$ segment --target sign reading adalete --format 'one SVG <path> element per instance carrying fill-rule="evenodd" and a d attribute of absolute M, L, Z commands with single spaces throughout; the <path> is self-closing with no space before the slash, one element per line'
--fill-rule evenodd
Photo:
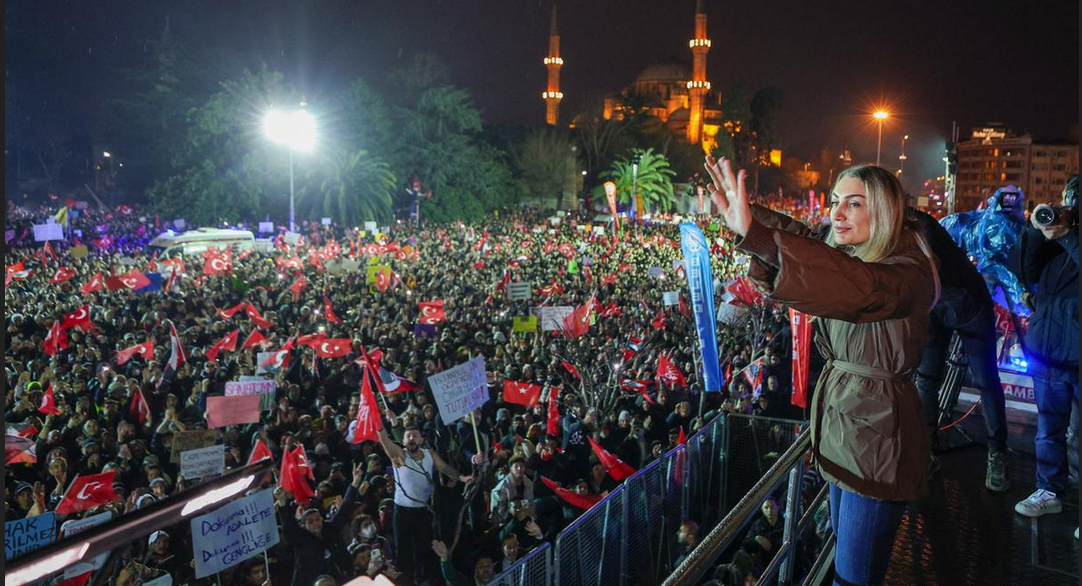
<path fill-rule="evenodd" d="M 5 523 L 5 559 L 6 561 L 53 542 L 56 537 L 55 513 L 47 513 Z"/>
<path fill-rule="evenodd" d="M 484 404 L 488 398 L 485 362 L 483 356 L 479 356 L 467 362 L 428 377 L 441 417 L 445 423 L 449 424 L 463 417 Z"/>
<path fill-rule="evenodd" d="M 239 499 L 224 506 L 213 512 L 191 519 L 191 529 L 196 578 L 202 578 L 236 565 L 268 549 L 279 542 L 279 538 L 271 489 L 266 489 L 250 496 Z"/>

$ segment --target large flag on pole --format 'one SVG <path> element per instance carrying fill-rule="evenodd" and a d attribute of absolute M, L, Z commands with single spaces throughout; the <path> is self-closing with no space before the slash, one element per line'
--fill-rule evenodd
<path fill-rule="evenodd" d="M 701 362 L 704 370 L 704 389 L 708 392 L 722 392 L 725 382 L 721 372 L 716 335 L 716 320 L 714 304 L 714 290 L 710 259 L 709 247 L 703 233 L 695 224 L 685 222 L 680 225 L 681 245 L 685 261 L 688 282 L 700 347 Z"/>
<path fill-rule="evenodd" d="M 792 347 L 792 389 L 791 404 L 807 409 L 807 389 L 808 385 L 810 352 L 812 332 L 810 316 L 796 311 L 790 307 L 790 312 Z"/>

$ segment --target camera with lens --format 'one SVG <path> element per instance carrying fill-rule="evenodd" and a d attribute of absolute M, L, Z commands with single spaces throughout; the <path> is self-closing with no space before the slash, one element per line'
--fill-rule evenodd
<path fill-rule="evenodd" d="M 1077 207 L 1071 206 L 1054 206 L 1047 204 L 1040 204 L 1035 207 L 1032 213 L 1035 223 L 1043 227 L 1048 227 L 1057 224 L 1063 224 L 1074 226 L 1078 224 L 1078 218 Z"/>

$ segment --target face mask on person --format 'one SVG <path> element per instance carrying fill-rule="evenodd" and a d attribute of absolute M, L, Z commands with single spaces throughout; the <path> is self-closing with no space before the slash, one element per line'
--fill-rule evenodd
<path fill-rule="evenodd" d="M 361 533 L 362 537 L 366 539 L 371 539 L 376 536 L 376 528 L 371 525 L 367 525 L 361 528 Z"/>

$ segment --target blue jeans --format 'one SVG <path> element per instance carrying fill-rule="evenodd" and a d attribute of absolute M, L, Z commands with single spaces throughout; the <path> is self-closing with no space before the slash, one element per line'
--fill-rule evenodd
<path fill-rule="evenodd" d="M 1060 495 L 1066 491 L 1068 474 L 1067 435 L 1072 409 L 1072 402 L 1077 403 L 1079 396 L 1079 385 L 1077 380 L 1069 382 L 1034 377 L 1035 398 L 1038 409 L 1036 443 L 1037 469 L 1037 488 L 1048 490 Z"/>
<path fill-rule="evenodd" d="M 888 568 L 896 533 L 906 506 L 905 502 L 879 500 L 849 492 L 831 483 L 830 490 L 831 523 L 836 537 L 834 586 L 878 586 L 882 583 Z"/>

